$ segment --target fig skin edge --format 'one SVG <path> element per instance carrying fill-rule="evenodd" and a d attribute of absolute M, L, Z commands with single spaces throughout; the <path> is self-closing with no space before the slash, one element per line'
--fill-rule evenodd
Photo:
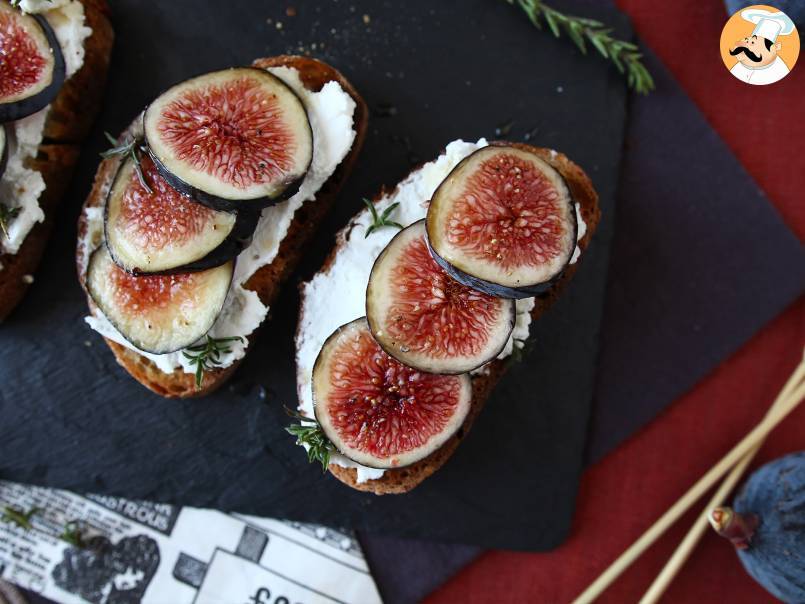
<path fill-rule="evenodd" d="M 561 280 L 567 269 L 573 256 L 572 252 L 560 270 L 548 280 L 540 283 L 518 287 L 507 286 L 488 280 L 473 276 L 451 264 L 436 251 L 431 244 L 431 235 L 435 227 L 432 220 L 426 217 L 426 227 L 428 247 L 433 258 L 451 277 L 463 284 L 476 290 L 493 296 L 516 299 L 521 299 L 539 296 L 549 291 L 557 282 Z M 555 170 L 568 191 L 569 214 L 573 231 L 572 240 L 577 242 L 578 232 L 578 224 L 575 207 L 576 201 L 572 188 L 565 176 L 544 157 L 536 155 Z M 437 198 L 440 189 L 450 178 L 452 174 L 459 172 L 463 166 L 471 160 L 475 154 L 482 148 L 466 157 L 455 166 L 432 195 L 431 199 Z M 514 144 L 503 141 L 491 141 L 487 147 L 508 148 L 532 152 L 534 148 L 527 145 Z"/>
<path fill-rule="evenodd" d="M 62 50 L 54 31 L 48 22 L 41 14 L 27 15 L 34 19 L 44 34 L 49 46 L 53 59 L 52 81 L 41 91 L 33 96 L 24 98 L 10 103 L 0 103 L 0 122 L 6 123 L 16 121 L 29 116 L 43 109 L 56 99 L 66 80 L 66 66 Z"/>
<path fill-rule="evenodd" d="M 255 67 L 246 66 L 229 68 L 232 70 L 245 70 L 257 72 L 262 77 L 267 75 L 290 93 L 302 109 L 306 118 L 306 122 L 311 143 L 310 157 L 302 173 L 287 182 L 282 192 L 272 198 L 268 196 L 249 200 L 232 200 L 208 193 L 192 185 L 169 170 L 152 149 L 149 143 L 145 125 L 146 117 L 151 106 L 146 107 L 142 115 L 143 131 L 143 137 L 149 156 L 154 163 L 161 176 L 175 189 L 214 210 L 231 212 L 236 211 L 248 211 L 259 212 L 267 207 L 273 206 L 294 196 L 299 190 L 312 164 L 314 153 L 314 138 L 309 116 L 304 102 L 292 87 L 266 69 Z M 173 86 L 177 86 L 196 77 L 202 77 L 209 74 L 205 73 L 184 80 Z M 160 97 L 168 90 L 161 92 Z"/>

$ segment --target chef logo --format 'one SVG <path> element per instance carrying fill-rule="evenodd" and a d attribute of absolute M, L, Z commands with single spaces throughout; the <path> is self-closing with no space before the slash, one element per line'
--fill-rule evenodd
<path fill-rule="evenodd" d="M 773 7 L 765 5 L 754 5 L 736 12 L 726 23 L 722 32 L 720 45 L 722 59 L 732 75 L 741 81 L 753 85 L 765 85 L 774 83 L 784 78 L 793 68 L 798 57 L 800 43 L 797 30 L 791 19 L 784 13 Z"/>

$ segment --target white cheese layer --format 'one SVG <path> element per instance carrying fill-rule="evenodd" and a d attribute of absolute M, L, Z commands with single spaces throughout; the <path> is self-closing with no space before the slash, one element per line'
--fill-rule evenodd
<path fill-rule="evenodd" d="M 374 261 L 397 233 L 397 228 L 382 228 L 365 237 L 366 230 L 371 223 L 371 213 L 366 208 L 350 222 L 350 229 L 328 270 L 320 273 L 303 286 L 304 299 L 297 341 L 297 377 L 301 411 L 311 418 L 314 414 L 311 384 L 313 366 L 325 341 L 336 328 L 365 315 L 365 294 Z M 480 139 L 476 144 L 458 140 L 449 144 L 442 155 L 413 172 L 390 194 L 382 197 L 376 207 L 379 214 L 392 204 L 399 203 L 389 218 L 406 226 L 426 217 L 428 202 L 437 188 L 453 168 L 467 156 L 488 144 L 485 139 Z M 497 358 L 504 359 L 528 337 L 534 298 L 516 300 L 516 315 L 515 326 L 508 342 Z M 331 462 L 343 467 L 356 468 L 358 483 L 380 478 L 385 470 L 365 467 L 339 454 L 332 454 Z M 482 366 L 471 373 L 484 374 L 488 366 Z M 580 240 L 587 225 L 579 228 Z"/>
<path fill-rule="evenodd" d="M 27 161 L 37 155 L 49 109 L 49 105 L 39 112 L 11 124 L 12 137 L 8 142 L 10 151 L 7 166 L 0 182 L 0 200 L 8 206 L 20 208 L 19 214 L 9 222 L 8 238 L 3 237 L 1 249 L 3 253 L 16 254 L 28 234 L 35 224 L 44 220 L 44 214 L 39 205 L 39 199 L 46 186 L 41 174 L 26 166 Z M 93 31 L 85 25 L 84 6 L 77 0 L 22 0 L 20 6 L 24 12 L 42 14 L 54 30 L 65 58 L 67 78 L 83 66 L 85 41 Z"/>
<path fill-rule="evenodd" d="M 77 0 L 53 0 L 49 2 L 42 0 L 22 0 L 20 6 L 25 12 L 42 14 L 52 27 L 61 47 L 65 62 L 67 79 L 78 71 L 84 63 L 85 53 L 85 41 L 92 33 L 92 29 L 85 25 L 85 14 L 83 4 Z"/>
<path fill-rule="evenodd" d="M 43 177 L 40 173 L 26 166 L 28 160 L 36 156 L 42 136 L 48 108 L 41 111 L 11 124 L 11 136 L 7 142 L 9 146 L 9 155 L 7 165 L 0 181 L 0 202 L 11 208 L 19 208 L 19 213 L 8 222 L 8 237 L 1 235 L 3 253 L 16 254 L 30 231 L 35 224 L 44 220 L 44 213 L 37 202 L 46 187 Z"/>
<path fill-rule="evenodd" d="M 244 284 L 255 271 L 273 261 L 293 219 L 295 213 L 305 202 L 313 199 L 351 149 L 356 135 L 353 120 L 356 103 L 335 81 L 328 82 L 319 92 L 311 92 L 304 87 L 295 68 L 279 67 L 268 70 L 292 87 L 305 104 L 313 132 L 314 148 L 312 164 L 298 192 L 289 199 L 263 211 L 251 244 L 238 256 L 233 283 L 222 311 L 209 333 L 213 338 L 242 336 L 245 341 L 232 343 L 230 352 L 221 355 L 220 366 L 226 367 L 243 357 L 248 346 L 248 337 L 265 319 L 269 309 L 261 303 L 257 294 L 244 288 Z M 195 369 L 181 351 L 163 355 L 155 355 L 139 351 L 119 333 L 103 314 L 97 311 L 95 315 L 86 317 L 86 322 L 100 334 L 148 358 L 163 372 L 170 373 L 180 368 L 186 373 L 193 373 Z M 82 243 L 85 261 L 103 238 L 103 212 L 101 208 L 86 208 L 85 213 L 88 225 L 87 235 Z"/>

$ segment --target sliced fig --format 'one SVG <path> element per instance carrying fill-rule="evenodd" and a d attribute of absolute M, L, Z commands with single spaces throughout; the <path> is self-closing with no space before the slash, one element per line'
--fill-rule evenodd
<path fill-rule="evenodd" d="M 439 375 L 422 372 L 398 362 L 383 351 L 370 333 L 366 319 L 362 317 L 337 329 L 324 344 L 313 368 L 312 388 L 315 415 L 325 434 L 342 454 L 364 466 L 384 469 L 402 467 L 423 459 L 442 445 L 460 428 L 470 409 L 472 396 L 470 375 Z"/>
<path fill-rule="evenodd" d="M 313 150 L 312 132 L 304 104 L 291 88 L 279 78 L 264 70 L 253 68 L 236 68 L 202 75 L 174 86 L 156 99 L 144 113 L 144 131 L 149 152 L 163 176 L 176 189 L 217 210 L 259 209 L 293 195 L 301 184 L 312 160 Z"/>
<path fill-rule="evenodd" d="M 9 153 L 9 133 L 7 125 L 0 125 L 0 178 L 4 173 L 7 162 Z"/>
<path fill-rule="evenodd" d="M 105 246 L 101 246 L 90 257 L 86 282 L 89 293 L 98 308 L 123 336 L 139 350 L 155 354 L 164 354 L 186 348 L 204 336 L 212 327 L 224 304 L 235 267 L 233 261 L 207 271 L 163 276 L 134 276 L 118 267 L 113 261 Z"/>
<path fill-rule="evenodd" d="M 496 144 L 478 150 L 459 163 L 438 187 L 431 200 L 427 215 L 427 235 L 433 257 L 451 276 L 468 286 L 493 295 L 512 298 L 531 297 L 548 289 L 561 274 L 571 259 L 576 246 L 576 215 L 570 191 L 560 173 L 535 153 L 518 147 Z"/>
<path fill-rule="evenodd" d="M 163 274 L 198 271 L 221 265 L 236 257 L 249 242 L 259 219 L 259 213 L 246 211 L 234 213 L 213 210 L 178 192 L 163 179 L 150 158 L 144 155 L 139 162 L 147 190 L 137 173 L 135 159 L 129 158 L 122 162 L 108 195 L 105 210 L 105 234 L 107 247 L 116 265 L 133 274 Z"/>
<path fill-rule="evenodd" d="M 65 64 L 61 48 L 51 27 L 43 16 L 26 14 L 16 9 L 6 2 L 0 2 L 0 87 L 0 122 L 8 122 L 20 119 L 39 111 L 53 101 L 65 80 Z"/>
<path fill-rule="evenodd" d="M 370 275 L 366 298 L 366 313 L 371 332 L 385 352 L 404 364 L 420 370 L 443 374 L 461 374 L 476 368 L 495 358 L 506 345 L 515 323 L 515 300 L 491 296 L 466 286 L 452 278 L 434 260 L 429 252 L 426 240 L 425 221 L 421 220 L 401 231 L 394 237 L 375 262 Z"/>

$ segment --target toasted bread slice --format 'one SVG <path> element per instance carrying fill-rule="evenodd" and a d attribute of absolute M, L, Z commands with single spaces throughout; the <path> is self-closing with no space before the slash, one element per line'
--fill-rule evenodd
<path fill-rule="evenodd" d="M 94 32 L 85 42 L 85 58 L 81 69 L 66 81 L 50 108 L 44 128 L 44 141 L 40 147 L 38 156 L 29 160 L 28 167 L 42 173 L 46 188 L 38 201 L 45 214 L 45 220 L 35 226 L 27 236 L 16 254 L 0 254 L 0 322 L 13 310 L 25 294 L 43 254 L 53 226 L 58 205 L 66 190 L 79 156 L 79 145 L 86 137 L 99 108 L 107 76 L 114 35 L 108 16 L 110 12 L 105 0 L 81 0 L 84 7 L 86 23 Z"/>
<path fill-rule="evenodd" d="M 352 122 L 356 135 L 352 148 L 317 194 L 315 199 L 305 202 L 295 214 L 275 259 L 255 272 L 245 284 L 246 288 L 257 293 L 263 304 L 269 307 L 274 303 L 282 285 L 297 265 L 305 246 L 334 202 L 337 194 L 355 164 L 366 133 L 368 121 L 368 109 L 365 102 L 345 77 L 333 67 L 315 59 L 301 56 L 285 55 L 255 60 L 253 65 L 262 68 L 285 66 L 297 69 L 305 88 L 318 92 L 327 82 L 336 81 L 357 103 Z M 118 362 L 139 382 L 156 393 L 169 398 L 186 398 L 206 395 L 219 388 L 236 369 L 238 362 L 224 368 L 206 371 L 200 388 L 196 387 L 195 376 L 178 369 L 169 374 L 163 372 L 148 359 L 134 351 L 106 338 Z M 102 161 L 97 172 L 93 188 L 86 202 L 86 207 L 103 206 L 106 194 L 117 169 L 118 162 L 115 158 Z M 79 222 L 79 241 L 83 240 L 88 229 L 83 212 Z M 79 245 L 79 279 L 84 286 L 85 275 L 81 271 L 82 262 Z M 90 308 L 94 305 L 88 297 Z M 249 338 L 252 342 L 256 333 Z"/>
<path fill-rule="evenodd" d="M 487 365 L 487 372 L 472 376 L 473 396 L 471 409 L 463 425 L 452 438 L 426 458 L 407 467 L 385 471 L 382 477 L 360 483 L 357 480 L 357 469 L 346 468 L 333 463 L 329 464 L 329 471 L 342 482 L 355 489 L 380 495 L 404 493 L 414 488 L 440 468 L 454 452 L 471 427 L 493 389 L 506 370 L 506 360 L 495 360 Z M 575 202 L 579 204 L 579 211 L 587 227 L 586 235 L 577 243 L 583 253 L 578 262 L 569 265 L 562 276 L 549 291 L 535 299 L 535 305 L 531 313 L 532 320 L 537 320 L 557 299 L 575 272 L 600 220 L 600 211 L 597 195 L 590 180 L 582 169 L 564 155 L 550 150 L 522 144 L 513 145 L 536 153 L 558 171 L 567 182 Z M 326 272 L 334 260 L 337 252 L 346 242 L 346 235 L 352 227 L 350 223 L 337 236 L 337 243 L 321 270 Z M 381 194 L 373 201 L 378 202 L 385 194 Z M 304 290 L 302 290 L 303 299 L 300 308 L 304 308 Z"/>

